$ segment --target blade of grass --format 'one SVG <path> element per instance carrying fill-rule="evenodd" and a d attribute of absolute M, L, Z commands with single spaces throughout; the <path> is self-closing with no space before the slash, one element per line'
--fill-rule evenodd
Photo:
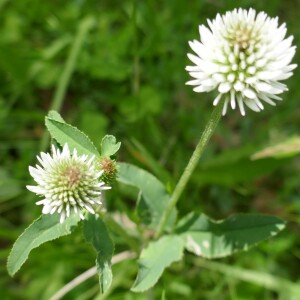
<path fill-rule="evenodd" d="M 89 31 L 92 27 L 94 23 L 94 18 L 89 16 L 85 18 L 81 21 L 79 25 L 77 34 L 71 46 L 70 52 L 63 70 L 62 71 L 61 76 L 58 81 L 54 96 L 51 105 L 49 109 L 50 110 L 60 111 L 64 100 L 67 89 L 71 79 L 71 77 L 74 72 L 77 60 L 81 49 L 85 39 Z M 45 151 L 48 145 L 49 135 L 47 131 L 45 131 L 41 140 L 40 147 L 40 151 Z"/>
<path fill-rule="evenodd" d="M 300 297 L 300 288 L 299 284 L 295 284 L 286 279 L 271 275 L 267 273 L 259 272 L 231 266 L 222 263 L 216 262 L 211 261 L 203 259 L 196 259 L 195 264 L 201 267 L 205 268 L 225 274 L 231 277 L 267 288 L 267 289 L 281 293 L 282 292 L 286 292 L 290 294 L 295 296 Z"/>

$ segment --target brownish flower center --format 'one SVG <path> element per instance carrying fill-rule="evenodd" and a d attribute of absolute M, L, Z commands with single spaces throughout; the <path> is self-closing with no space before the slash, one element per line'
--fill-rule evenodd
<path fill-rule="evenodd" d="M 82 173 L 78 167 L 76 166 L 69 166 L 64 172 L 63 177 L 64 175 L 66 179 L 67 177 L 67 181 L 69 188 L 73 188 L 77 186 L 80 181 L 80 180 L 82 177 Z"/>
<path fill-rule="evenodd" d="M 107 158 L 102 158 L 100 162 L 100 166 L 102 170 L 103 169 L 105 173 L 110 173 L 114 171 L 115 167 L 114 163 L 111 159 Z"/>

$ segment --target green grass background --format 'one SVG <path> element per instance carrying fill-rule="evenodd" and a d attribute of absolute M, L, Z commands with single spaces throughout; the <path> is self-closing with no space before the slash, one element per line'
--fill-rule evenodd
<path fill-rule="evenodd" d="M 198 25 L 220 13 L 239 7 L 263 10 L 273 17 L 278 16 L 280 24 L 286 22 L 289 35 L 294 35 L 296 46 L 300 40 L 300 0 L 242 1 L 125 0 L 121 1 L 95 0 L 52 1 L 24 0 L 20 1 L 0 0 L 0 263 L 0 299 L 47 299 L 66 283 L 93 265 L 96 255 L 84 242 L 80 230 L 72 235 L 44 245 L 32 252 L 28 261 L 12 280 L 6 272 L 6 260 L 13 242 L 40 213 L 40 207 L 35 206 L 36 196 L 25 189 L 26 184 L 32 184 L 27 167 L 36 163 L 36 156 L 44 146 L 41 141 L 45 131 L 44 118 L 51 107 L 58 87 L 65 84 L 66 90 L 59 111 L 66 120 L 88 134 L 98 147 L 105 133 L 114 134 L 123 144 L 117 160 L 133 163 L 152 172 L 171 189 L 180 175 L 212 111 L 213 94 L 195 94 L 185 83 L 189 78 L 184 68 L 189 62 L 185 54 L 190 51 L 187 41 L 198 38 Z M 258 212 L 276 215 L 288 221 L 287 229 L 278 236 L 254 249 L 216 262 L 240 268 L 242 275 L 253 269 L 266 279 L 269 275 L 285 279 L 291 283 L 299 283 L 300 249 L 299 231 L 300 191 L 300 161 L 297 155 L 277 159 L 271 158 L 255 161 L 249 160 L 252 154 L 268 146 L 298 135 L 300 126 L 299 87 L 300 75 L 296 68 L 295 75 L 286 82 L 289 88 L 276 108 L 266 105 L 264 112 L 256 113 L 248 110 L 246 117 L 241 117 L 238 111 L 229 111 L 221 121 L 213 138 L 179 203 L 180 216 L 192 210 L 202 211 L 214 218 L 221 219 L 235 212 Z M 136 262 L 125 262 L 113 268 L 114 280 L 109 299 L 160 299 L 164 291 L 166 299 L 300 299 L 289 294 L 287 286 L 277 289 L 264 287 L 261 280 L 256 283 L 243 280 L 232 271 L 225 272 L 221 267 L 206 265 L 192 255 L 187 255 L 183 262 L 175 264 L 165 272 L 159 283 L 149 292 L 140 295 L 130 292 L 137 270 Z M 120 211 L 136 221 L 135 210 L 136 192 L 117 185 L 106 197 L 109 211 Z M 99 293 L 96 276 L 75 289 L 63 299 L 105 299 Z M 87 17 L 95 21 L 82 42 L 78 55 L 71 66 L 69 81 L 64 72 L 80 28 Z M 115 236 L 116 252 L 127 249 L 124 243 Z M 299 62 L 299 52 L 293 62 Z"/>

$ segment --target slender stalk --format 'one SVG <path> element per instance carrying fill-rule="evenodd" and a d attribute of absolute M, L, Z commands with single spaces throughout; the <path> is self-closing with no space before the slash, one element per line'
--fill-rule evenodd
<path fill-rule="evenodd" d="M 195 258 L 194 262 L 196 266 L 205 268 L 214 271 L 220 272 L 227 276 L 240 281 L 243 281 L 258 285 L 270 290 L 282 292 L 284 291 L 286 294 L 290 294 L 290 299 L 295 299 L 299 298 L 300 292 L 300 288 L 298 283 L 294 283 L 286 279 L 279 277 L 273 275 L 268 273 L 263 272 L 259 272 L 247 269 L 233 266 L 218 262 L 200 258 Z M 295 294 L 295 298 L 291 297 Z"/>
<path fill-rule="evenodd" d="M 76 63 L 78 59 L 79 54 L 85 38 L 94 23 L 94 19 L 92 17 L 88 17 L 83 19 L 79 25 L 78 31 L 70 50 L 69 57 L 68 55 L 67 61 L 64 68 L 58 81 L 53 99 L 49 110 L 53 110 L 60 111 L 65 97 L 66 92 L 70 82 L 71 77 L 75 69 Z M 49 139 L 49 135 L 47 131 L 45 131 L 42 137 L 40 146 L 40 150 L 45 151 L 47 147 Z"/>
<path fill-rule="evenodd" d="M 190 178 L 200 159 L 203 152 L 215 129 L 216 128 L 221 116 L 222 107 L 221 102 L 214 110 L 196 147 L 184 171 L 175 188 L 170 200 L 158 226 L 155 236 L 156 239 L 161 235 L 167 222 L 170 215 L 173 209 L 176 205 Z"/>
<path fill-rule="evenodd" d="M 140 85 L 140 67 L 139 46 L 138 35 L 137 14 L 137 10 L 138 0 L 133 0 L 132 24 L 133 28 L 133 49 L 134 53 L 133 62 L 133 68 L 132 87 L 132 91 L 133 95 L 137 95 L 139 91 Z"/>
<path fill-rule="evenodd" d="M 87 280 L 93 276 L 97 274 L 97 268 L 96 266 L 89 269 L 72 280 L 63 287 L 53 295 L 50 299 L 51 300 L 57 300 L 62 299 L 62 297 L 82 283 Z M 134 258 L 136 255 L 135 253 L 128 251 L 124 251 L 112 257 L 111 264 L 114 265 L 128 259 Z"/>

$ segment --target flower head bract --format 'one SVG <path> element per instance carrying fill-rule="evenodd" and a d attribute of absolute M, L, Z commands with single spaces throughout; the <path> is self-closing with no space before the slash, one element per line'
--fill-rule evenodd
<path fill-rule="evenodd" d="M 190 46 L 196 54 L 188 54 L 189 59 L 195 64 L 186 68 L 193 80 L 187 82 L 187 84 L 195 86 L 193 90 L 197 92 L 208 92 L 216 89 L 218 94 L 212 104 L 216 106 L 222 100 L 223 106 L 222 114 L 225 115 L 229 104 L 233 110 L 238 106 L 241 114 L 245 115 L 245 105 L 254 111 L 259 111 L 264 108 L 263 102 L 276 106 L 276 101 L 281 100 L 279 95 L 287 90 L 286 84 L 279 82 L 292 76 L 292 71 L 296 68 L 297 64 L 290 64 L 295 53 L 296 47 L 292 46 L 293 36 L 286 38 L 286 24 L 278 25 L 278 18 L 270 18 L 263 12 L 256 13 L 255 9 L 236 9 L 221 16 L 219 13 L 213 21 L 208 20 L 208 27 L 199 25 L 200 41 L 196 40 L 189 42 Z"/>
<path fill-rule="evenodd" d="M 47 214 L 60 213 L 60 222 L 63 223 L 66 217 L 69 217 L 72 210 L 79 215 L 82 220 L 84 217 L 82 211 L 86 210 L 94 215 L 94 205 L 101 205 L 102 190 L 110 189 L 101 179 L 103 172 L 98 169 L 94 163 L 94 157 L 90 158 L 86 155 L 78 155 L 75 148 L 72 153 L 66 143 L 61 151 L 52 145 L 52 154 L 42 152 L 37 158 L 41 166 L 29 167 L 29 172 L 36 182 L 38 186 L 27 186 L 27 189 L 43 197 L 43 199 L 37 202 L 38 205 L 43 205 L 43 214 Z"/>

